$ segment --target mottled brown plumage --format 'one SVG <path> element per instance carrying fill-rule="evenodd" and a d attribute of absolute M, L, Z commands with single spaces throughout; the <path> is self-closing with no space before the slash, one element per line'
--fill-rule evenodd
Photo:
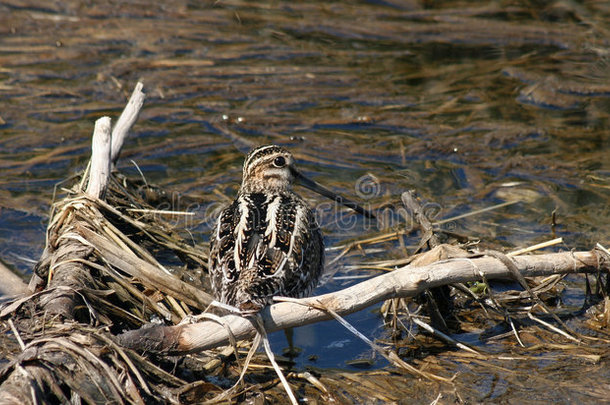
<path fill-rule="evenodd" d="M 271 302 L 273 296 L 300 297 L 311 293 L 322 273 L 324 265 L 324 248 L 322 235 L 313 213 L 304 200 L 291 189 L 295 180 L 312 189 L 366 214 L 371 215 L 351 201 L 345 200 L 314 182 L 305 178 L 296 170 L 293 157 L 286 149 L 273 145 L 257 147 L 247 155 L 244 163 L 242 184 L 236 200 L 221 213 L 211 239 L 210 272 L 213 291 L 220 302 L 236 307 L 245 314 L 255 313 Z"/>

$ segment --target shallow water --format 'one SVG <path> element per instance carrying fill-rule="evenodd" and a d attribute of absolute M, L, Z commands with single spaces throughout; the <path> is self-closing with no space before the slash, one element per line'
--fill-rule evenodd
<path fill-rule="evenodd" d="M 389 207 L 386 228 L 375 229 L 306 191 L 300 191 L 317 207 L 328 247 L 406 226 L 397 215 L 401 191 L 414 188 L 429 205 L 435 219 L 448 218 L 516 199 L 515 204 L 442 225 L 498 248 L 516 249 L 561 236 L 566 245 L 549 249 L 589 249 L 597 242 L 608 245 L 610 169 L 610 9 L 606 1 L 540 3 L 416 2 L 412 1 L 310 2 L 148 2 L 144 1 L 43 3 L 11 0 L 0 2 L 0 258 L 26 279 L 44 244 L 44 232 L 55 185 L 83 168 L 87 162 L 94 119 L 106 114 L 116 118 L 137 80 L 143 80 L 148 97 L 133 135 L 126 144 L 119 167 L 137 177 L 134 161 L 149 181 L 176 192 L 175 209 L 188 209 L 198 214 L 187 226 L 198 242 L 205 242 L 216 210 L 237 192 L 244 152 L 252 145 L 274 142 L 293 150 L 302 169 L 316 180 L 375 209 Z M 330 322 L 296 331 L 295 341 L 304 350 L 296 365 L 358 369 L 347 364 L 355 358 L 371 356 L 370 349 L 338 326 Z M 358 281 L 344 278 L 371 272 L 341 270 L 365 260 L 399 258 L 418 244 L 417 234 L 409 234 L 400 243 L 396 239 L 370 247 L 366 255 L 350 254 L 328 269 L 340 277 L 319 288 L 322 293 Z M 462 373 L 481 377 L 482 390 L 473 389 L 465 397 L 477 401 L 520 400 L 522 391 L 506 388 L 505 379 L 474 365 Z M 374 338 L 386 338 L 379 316 L 370 311 L 352 316 L 363 333 Z M 524 386 L 537 392 L 539 400 L 566 400 L 561 393 L 547 393 L 540 381 L 556 372 L 541 363 L 535 370 L 542 378 Z M 597 365 L 580 364 L 568 377 L 577 379 L 593 367 L 601 381 L 609 378 L 607 352 Z M 286 342 L 280 333 L 272 341 L 279 352 Z M 576 294 L 564 298 L 576 307 L 584 299 Z M 555 363 L 559 369 L 574 367 L 567 358 Z M 556 211 L 557 226 L 551 227 L 551 212 Z M 386 366 L 375 358 L 372 368 Z M 533 364 L 524 360 L 523 371 Z M 418 401 L 434 400 L 423 395 Z"/>

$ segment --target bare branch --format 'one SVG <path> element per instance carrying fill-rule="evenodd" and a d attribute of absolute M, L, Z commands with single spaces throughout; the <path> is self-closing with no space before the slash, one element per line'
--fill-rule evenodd
<path fill-rule="evenodd" d="M 349 314 L 390 298 L 413 297 L 427 289 L 449 284 L 477 281 L 481 278 L 479 271 L 483 273 L 487 279 L 512 279 L 513 275 L 499 259 L 485 256 L 480 257 L 451 259 L 420 267 L 407 266 L 392 272 L 378 276 L 343 290 L 315 297 L 305 298 L 302 305 L 291 302 L 282 302 L 271 306 L 263 310 L 262 315 L 265 327 L 268 332 L 309 324 L 330 319 L 327 312 L 311 308 L 321 303 L 324 307 L 329 308 L 341 315 Z M 121 344 L 135 349 L 175 354 L 201 351 L 226 344 L 230 339 L 225 327 L 215 322 L 205 321 L 195 324 L 151 327 L 127 332 L 119 336 Z M 523 276 L 527 277 L 559 274 L 600 271 L 599 264 L 604 262 L 599 259 L 597 250 L 589 252 L 571 252 L 513 257 L 515 264 Z M 230 327 L 236 338 L 241 339 L 252 337 L 256 332 L 250 321 L 237 315 L 230 314 L 222 318 Z M 604 270 L 608 271 L 608 265 L 603 263 Z"/>
<path fill-rule="evenodd" d="M 135 87 L 129 100 L 121 115 L 117 121 L 112 131 L 112 139 L 111 158 L 112 164 L 115 164 L 118 159 L 126 137 L 139 116 L 140 111 L 143 105 L 146 94 L 142 92 L 143 84 L 139 81 Z"/>
<path fill-rule="evenodd" d="M 95 198 L 103 199 L 106 189 L 110 173 L 111 164 L 110 163 L 111 137 L 110 126 L 112 120 L 108 117 L 103 117 L 96 120 L 92 143 L 92 151 L 88 185 L 86 190 L 87 194 Z"/>

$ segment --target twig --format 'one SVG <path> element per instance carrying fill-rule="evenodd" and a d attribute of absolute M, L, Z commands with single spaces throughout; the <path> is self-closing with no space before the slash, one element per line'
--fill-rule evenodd
<path fill-rule="evenodd" d="M 292 404 L 293 405 L 298 405 L 298 402 L 288 382 L 281 369 L 277 363 L 274 355 L 269 343 L 269 340 L 261 317 L 258 312 L 254 318 L 256 324 L 257 330 L 262 339 L 264 348 L 269 359 L 285 390 Z"/>
<path fill-rule="evenodd" d="M 257 333 L 255 337 L 251 347 L 246 357 L 242 370 L 238 379 L 230 388 L 225 390 L 211 400 L 205 403 L 217 403 L 225 399 L 234 392 L 237 387 L 243 383 L 243 379 L 252 359 L 254 354 L 257 350 L 260 345 L 261 341 L 261 335 Z"/>
<path fill-rule="evenodd" d="M 435 400 L 434 400 L 429 404 L 432 405 L 437 405 L 439 401 L 439 400 L 443 398 L 442 393 L 439 392 Z"/>
<path fill-rule="evenodd" d="M 137 163 L 133 160 L 130 160 L 130 161 L 134 166 L 139 173 L 142 180 L 145 186 L 147 187 L 149 186 L 144 174 Z"/>
<path fill-rule="evenodd" d="M 174 215 L 179 215 L 192 216 L 196 214 L 194 212 L 180 211 L 178 211 L 158 210 L 154 209 L 143 209 L 129 208 L 125 210 L 128 212 L 144 213 L 149 214 Z"/>
<path fill-rule="evenodd" d="M 29 385 L 31 398 L 33 405 L 38 405 L 38 397 L 36 393 L 35 385 L 33 384 L 27 384 Z M 31 375 L 23 366 L 19 364 L 16 368 L 17 371 L 24 376 L 26 380 L 34 380 L 34 379 Z"/>
<path fill-rule="evenodd" d="M 113 341 L 103 334 L 99 334 L 98 338 L 102 339 L 107 345 L 113 348 L 126 363 L 131 371 L 133 372 L 143 389 L 148 395 L 152 395 L 147 383 L 138 369 L 123 349 L 119 346 Z"/>
<path fill-rule="evenodd" d="M 129 131 L 136 121 L 138 117 L 146 95 L 142 92 L 143 86 L 142 82 L 138 82 L 135 87 L 133 92 L 128 102 L 121 115 L 117 121 L 112 131 L 112 142 L 111 153 L 110 155 L 112 164 L 115 164 L 118 159 L 126 137 L 128 135 Z"/>
<path fill-rule="evenodd" d="M 519 283 L 528 293 L 533 301 L 542 307 L 544 311 L 548 313 L 563 327 L 567 330 L 573 333 L 567 325 L 552 311 L 548 307 L 529 286 L 527 282 L 513 261 L 505 255 L 500 252 L 490 250 L 486 250 L 485 254 L 496 258 L 502 262 L 507 268 L 511 273 L 512 275 Z"/>
<path fill-rule="evenodd" d="M 523 347 L 525 347 L 520 338 L 518 332 L 517 328 L 515 326 L 509 311 L 507 309 L 500 305 L 496 298 L 484 272 L 469 258 L 463 259 L 469 261 L 478 273 L 482 281 L 486 286 L 490 300 L 493 305 L 492 308 L 498 311 L 502 311 L 503 315 L 510 325 L 518 343 Z"/>
<path fill-rule="evenodd" d="M 429 332 L 443 340 L 460 348 L 469 352 L 480 356 L 482 354 L 477 351 L 461 343 L 442 332 L 434 328 L 428 324 L 415 317 L 412 317 L 411 320 L 419 326 Z"/>
<path fill-rule="evenodd" d="M 293 374 L 291 374 L 297 377 L 297 378 L 301 378 L 306 380 L 317 388 L 321 391 L 326 394 L 330 394 L 328 390 L 320 380 L 307 371 L 305 371 L 305 372 Z"/>
<path fill-rule="evenodd" d="M 578 339 L 572 336 L 566 332 L 540 319 L 536 317 L 530 312 L 528 312 L 528 317 L 533 320 L 543 325 L 553 331 L 565 337 L 578 343 L 582 342 Z"/>
<path fill-rule="evenodd" d="M 610 251 L 603 246 L 599 243 L 596 243 L 596 248 L 600 249 L 601 250 L 605 253 L 610 257 Z"/>
<path fill-rule="evenodd" d="M 14 324 L 12 319 L 9 319 L 8 322 L 11 329 L 16 338 L 21 349 L 23 352 L 25 349 L 25 345 L 19 333 Z"/>
<path fill-rule="evenodd" d="M 563 239 L 560 237 L 554 239 L 525 248 L 521 249 L 511 252 L 507 253 L 506 256 L 515 256 L 520 255 L 551 246 L 562 243 Z"/>
<path fill-rule="evenodd" d="M 489 211 L 501 208 L 507 206 L 515 204 L 520 202 L 520 200 L 515 200 L 513 201 L 509 201 L 499 204 L 481 209 L 473 211 L 467 213 L 452 217 L 437 221 L 431 224 L 433 225 L 439 225 L 468 217 L 480 214 Z"/>
<path fill-rule="evenodd" d="M 515 326 L 513 321 L 511 317 L 507 315 L 507 319 L 511 327 L 513 334 L 514 334 L 517 341 L 521 347 L 525 347 L 525 346 L 521 340 L 517 329 Z"/>
<path fill-rule="evenodd" d="M 414 190 L 410 190 L 401 194 L 401 199 L 403 204 L 411 213 L 412 218 L 421 226 L 423 233 L 419 247 L 416 251 L 421 250 L 424 245 L 428 244 L 430 248 L 438 246 L 440 242 L 434 232 L 433 225 L 424 212 L 424 208 L 417 198 Z"/>
<path fill-rule="evenodd" d="M 393 352 L 386 352 L 386 350 L 376 344 L 363 334 L 356 329 L 356 328 L 335 312 L 332 309 L 323 307 L 323 303 L 318 302 L 320 308 L 327 312 L 336 320 L 347 329 L 370 346 L 374 350 L 391 363 L 398 367 L 403 369 L 411 373 L 425 378 L 430 380 L 434 380 L 446 382 L 450 382 L 452 380 L 426 372 L 424 372 L 407 363 L 399 357 Z"/>

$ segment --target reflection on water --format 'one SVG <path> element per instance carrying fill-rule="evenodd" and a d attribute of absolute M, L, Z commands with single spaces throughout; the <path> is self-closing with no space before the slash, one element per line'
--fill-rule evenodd
<path fill-rule="evenodd" d="M 292 149 L 305 173 L 342 194 L 355 196 L 375 208 L 398 209 L 401 191 L 413 188 L 435 207 L 435 218 L 443 219 L 516 199 L 517 204 L 450 223 L 453 230 L 510 248 L 522 247 L 562 235 L 568 248 L 589 249 L 596 242 L 606 243 L 609 220 L 610 71 L 608 38 L 610 15 L 606 2 L 530 4 L 522 1 L 508 5 L 445 1 L 421 4 L 415 1 L 270 3 L 172 1 L 141 6 L 138 2 L 57 2 L 42 6 L 37 1 L 0 2 L 0 248 L 1 260 L 25 273 L 32 267 L 23 257 L 36 259 L 44 242 L 44 227 L 53 193 L 53 185 L 82 169 L 87 159 L 94 120 L 104 113 L 116 117 L 135 82 L 142 79 L 149 95 L 133 137 L 127 143 L 120 166 L 137 177 L 133 159 L 149 181 L 175 191 L 198 216 L 188 226 L 198 241 L 207 241 L 210 214 L 238 190 L 244 149 L 250 144 L 279 143 Z M 303 193 L 319 206 L 328 246 L 379 232 L 360 223 L 347 227 L 333 221 L 334 211 L 311 194 Z M 401 241 L 394 239 L 379 245 L 367 258 L 400 258 L 417 237 L 409 234 Z M 348 336 L 338 326 L 327 323 L 309 328 L 320 350 Z M 498 381 L 488 398 L 520 397 Z M 361 326 L 375 338 L 384 334 L 369 313 Z M 362 257 L 352 254 L 332 266 L 332 271 L 358 264 Z M 374 175 L 374 187 L 363 194 L 359 180 Z M 350 354 L 319 365 L 345 367 Z M 556 211 L 557 227 L 551 228 L 551 212 Z M 365 347 L 350 352 L 357 357 Z"/>

